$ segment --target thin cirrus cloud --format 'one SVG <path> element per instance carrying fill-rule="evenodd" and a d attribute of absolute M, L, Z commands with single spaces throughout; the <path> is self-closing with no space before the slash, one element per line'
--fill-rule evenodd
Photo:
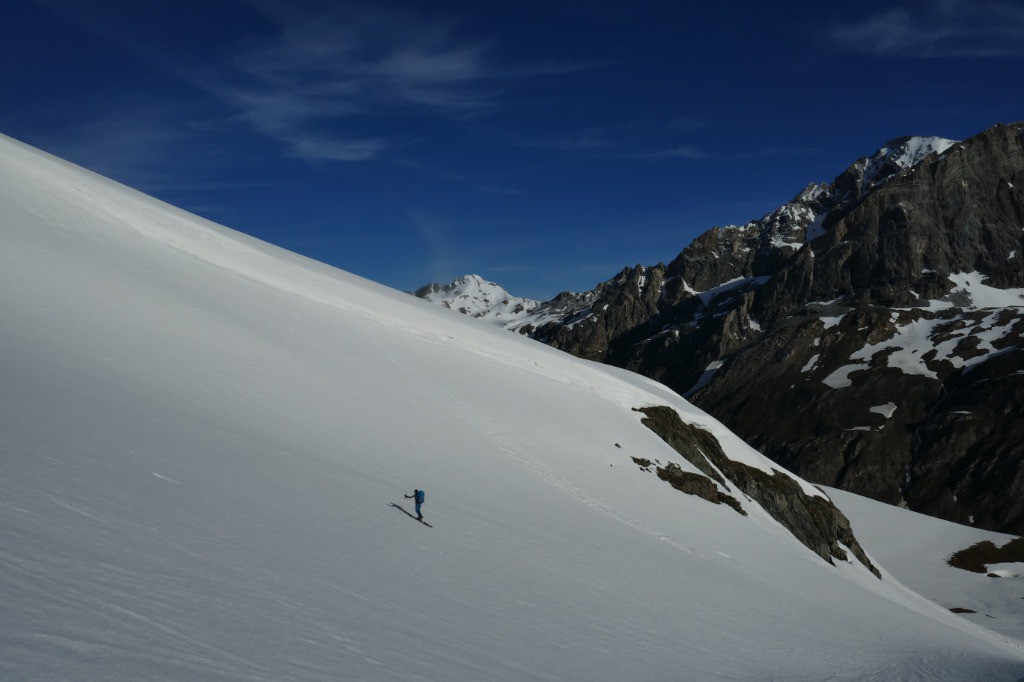
<path fill-rule="evenodd" d="M 691 146 L 684 145 L 680 146 L 629 154 L 626 158 L 637 160 L 644 160 L 653 161 L 679 159 L 698 160 L 707 159 L 711 156 L 706 152 L 698 148 Z"/>
<path fill-rule="evenodd" d="M 309 160 L 363 161 L 376 158 L 391 145 L 395 130 L 382 121 L 425 110 L 439 116 L 470 117 L 492 106 L 497 96 L 494 72 L 486 62 L 486 45 L 461 43 L 451 37 L 452 26 L 442 22 L 426 24 L 411 17 L 363 11 L 357 16 L 302 16 L 280 11 L 275 18 L 281 24 L 275 37 L 234 50 L 220 65 L 200 76 L 198 85 L 238 111 L 238 117 L 257 132 L 281 142 L 289 156 Z M 347 135 L 336 132 L 343 125 Z"/>
<path fill-rule="evenodd" d="M 145 35 L 127 30 L 124 17 L 115 10 L 107 14 L 91 12 L 71 0 L 37 0 L 61 18 L 78 25 L 204 93 L 234 112 L 227 122 L 245 126 L 280 143 L 284 155 L 309 161 L 363 161 L 375 158 L 389 145 L 383 134 L 369 126 L 351 124 L 359 117 L 370 118 L 401 99 L 431 101 L 430 74 L 442 85 L 460 74 L 471 75 L 481 70 L 467 46 L 452 46 L 440 24 L 415 41 L 407 39 L 410 22 L 389 21 L 382 15 L 366 11 L 350 17 L 295 8 L 277 0 L 243 0 L 250 9 L 267 20 L 273 34 L 260 37 L 249 35 L 219 49 L 215 59 L 200 64 L 186 50 L 170 41 L 148 41 Z M 161 101 L 156 97 L 136 113 L 128 130 L 141 132 L 124 136 L 125 157 L 134 148 L 143 159 L 154 145 L 180 134 L 180 127 L 158 112 Z M 102 112 L 95 125 L 118 130 L 119 122 Z M 444 101 L 444 92 L 434 94 L 433 101 Z M 171 110 L 174 103 L 162 102 Z"/>
<path fill-rule="evenodd" d="M 456 266 L 452 224 L 448 220 L 426 212 L 415 210 L 410 210 L 409 215 L 410 223 L 419 234 L 425 244 L 429 259 L 431 281 L 443 281 Z"/>
<path fill-rule="evenodd" d="M 833 26 L 829 34 L 831 41 L 842 48 L 870 55 L 927 58 L 982 58 L 1024 56 L 1024 7 L 1006 2 L 966 2 L 959 0 L 947 0 L 939 2 L 920 4 L 916 10 L 896 8 L 874 15 L 862 21 Z"/>
<path fill-rule="evenodd" d="M 565 132 L 557 135 L 531 136 L 520 137 L 512 141 L 516 146 L 583 155 L 591 158 L 633 161 L 697 160 L 717 158 L 715 154 L 693 145 L 667 143 L 659 139 L 652 139 L 651 131 L 665 131 L 682 138 L 692 136 L 693 131 L 710 127 L 710 125 L 691 117 L 680 117 L 666 123 L 644 119 L 626 121 L 611 125 L 589 127 Z"/>
<path fill-rule="evenodd" d="M 244 127 L 279 144 L 282 155 L 315 163 L 326 161 L 356 162 L 379 159 L 401 148 L 408 154 L 411 133 L 431 118 L 468 126 L 488 112 L 507 112 L 514 104 L 511 95 L 537 79 L 599 68 L 602 64 L 549 62 L 500 64 L 492 41 L 469 35 L 459 20 L 429 16 L 418 10 L 312 0 L 298 4 L 284 0 L 240 0 L 240 5 L 262 21 L 239 24 L 261 26 L 261 32 L 236 36 L 232 42 L 215 46 L 209 59 L 196 59 L 184 42 L 163 35 L 161 40 L 147 40 L 145 32 L 132 31 L 125 12 L 95 13 L 73 0 L 37 0 L 62 18 L 76 24 L 203 93 L 230 112 L 211 114 L 210 123 Z M 166 119 L 151 120 L 151 128 Z"/>
<path fill-rule="evenodd" d="M 640 151 L 625 150 L 620 142 L 598 135 L 581 134 L 577 135 L 570 134 L 563 137 L 539 138 L 525 139 L 518 142 L 520 146 L 572 153 L 580 153 L 594 158 L 613 159 L 632 161 L 659 161 L 685 159 L 690 160 L 700 160 L 712 158 L 712 154 L 693 146 L 683 145 Z"/>
<path fill-rule="evenodd" d="M 312 160 L 370 160 L 378 157 L 408 133 L 408 116 L 431 115 L 465 123 L 492 111 L 507 110 L 510 95 L 522 84 L 542 78 L 601 68 L 599 63 L 546 62 L 508 65 L 496 63 L 490 41 L 462 38 L 458 21 L 429 17 L 408 9 L 379 9 L 367 7 L 311 11 L 273 0 L 251 0 L 251 5 L 277 26 L 273 37 L 248 41 L 229 52 L 218 65 L 201 76 L 196 84 L 239 111 L 238 119 L 248 123 L 253 129 L 282 143 L 290 156 Z"/>
<path fill-rule="evenodd" d="M 386 145 L 385 140 L 375 139 L 345 140 L 319 137 L 310 135 L 294 134 L 286 137 L 283 141 L 287 143 L 286 155 L 308 161 L 322 160 L 327 161 L 363 161 L 375 158 Z"/>

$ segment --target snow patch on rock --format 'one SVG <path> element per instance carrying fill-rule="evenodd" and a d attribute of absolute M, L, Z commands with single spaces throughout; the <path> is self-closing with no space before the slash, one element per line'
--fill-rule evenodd
<path fill-rule="evenodd" d="M 892 402 L 889 402 L 883 405 L 874 406 L 868 409 L 870 412 L 880 414 L 886 419 L 890 419 L 897 408 L 896 404 Z"/>

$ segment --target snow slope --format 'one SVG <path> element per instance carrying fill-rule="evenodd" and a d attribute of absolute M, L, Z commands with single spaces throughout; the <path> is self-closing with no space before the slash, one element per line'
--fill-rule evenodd
<path fill-rule="evenodd" d="M 1024 648 L 953 615 L 886 576 L 880 581 L 858 564 L 829 565 L 747 499 L 748 516 L 676 491 L 631 463 L 633 455 L 691 466 L 641 424 L 634 407 L 665 403 L 717 435 L 730 457 L 769 470 L 772 466 L 717 423 L 663 387 L 640 377 L 583 361 L 219 227 L 6 138 L 0 142 L 0 679 L 207 680 L 469 680 L 838 679 L 1017 680 L 1024 676 Z M 428 529 L 390 507 L 416 486 L 426 489 Z"/>
<path fill-rule="evenodd" d="M 955 553 L 987 540 L 999 548 L 1013 540 L 1014 536 L 964 526 L 871 500 L 848 492 L 829 488 L 828 494 L 850 519 L 857 531 L 860 540 L 872 549 L 874 556 L 899 580 L 919 593 L 947 608 L 966 609 L 975 613 L 963 613 L 962 617 L 1024 642 L 1024 564 L 999 565 L 1001 577 L 997 578 L 952 567 L 946 561 Z"/>

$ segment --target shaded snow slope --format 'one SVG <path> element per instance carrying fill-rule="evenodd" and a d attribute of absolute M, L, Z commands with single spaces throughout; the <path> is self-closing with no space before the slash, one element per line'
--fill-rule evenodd
<path fill-rule="evenodd" d="M 716 422 L 664 388 L 637 376 L 583 361 L 221 228 L 5 138 L 0 140 L 0 679 L 217 680 L 836 679 L 1016 680 L 1024 675 L 1024 650 L 914 594 L 889 577 L 879 581 L 859 564 L 830 565 L 807 549 L 751 501 L 740 500 L 750 516 L 680 493 L 638 468 L 631 456 L 691 466 L 642 424 L 633 407 L 665 403 L 718 437 L 729 457 L 767 470 L 773 466 Z M 390 507 L 416 486 L 426 489 L 428 529 Z"/>
<path fill-rule="evenodd" d="M 947 608 L 965 609 L 974 613 L 963 613 L 962 617 L 1024 642 L 1024 564 L 1000 565 L 1000 578 L 952 567 L 947 561 L 951 555 L 986 540 L 1001 548 L 1016 536 L 968 527 L 885 504 L 844 491 L 827 489 L 829 495 L 851 520 L 858 532 L 859 539 L 870 548 L 875 558 L 899 580 L 920 594 Z"/>

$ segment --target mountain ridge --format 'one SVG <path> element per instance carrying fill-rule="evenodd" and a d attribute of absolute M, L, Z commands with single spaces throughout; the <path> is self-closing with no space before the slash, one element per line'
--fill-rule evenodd
<path fill-rule="evenodd" d="M 663 382 L 719 417 L 770 458 L 817 481 L 956 521 L 1009 532 L 1024 532 L 1024 461 L 1024 424 L 1005 410 L 1024 401 L 1015 373 L 989 375 L 1000 367 L 1019 367 L 1024 325 L 1020 313 L 1024 300 L 1024 154 L 1021 150 L 1021 124 L 998 125 L 961 142 L 935 138 L 895 138 L 872 155 L 855 161 L 829 184 L 813 182 L 783 206 L 743 226 L 716 227 L 700 235 L 667 265 L 627 267 L 581 299 L 584 303 L 559 321 L 517 326 L 518 331 L 579 356 L 631 369 Z M 886 419 L 871 411 L 900 397 Z M 945 409 L 966 398 L 973 409 Z M 766 404 L 759 396 L 776 394 L 786 398 Z M 984 452 L 995 453 L 996 462 L 985 462 Z M 856 424 L 842 420 L 848 411 Z"/>

